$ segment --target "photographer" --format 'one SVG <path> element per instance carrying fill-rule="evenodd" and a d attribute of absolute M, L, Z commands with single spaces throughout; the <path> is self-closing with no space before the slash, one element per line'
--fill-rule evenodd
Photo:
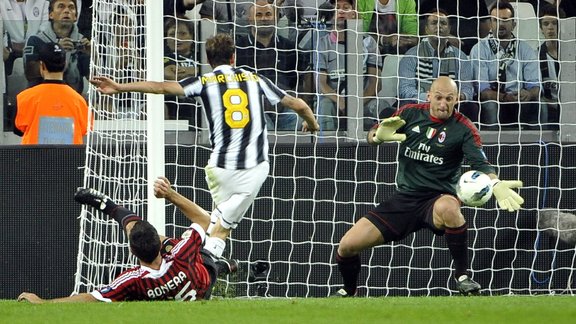
<path fill-rule="evenodd" d="M 83 77 L 88 77 L 89 73 L 90 47 L 90 41 L 78 32 L 76 24 L 78 14 L 76 0 L 49 0 L 49 18 L 50 24 L 46 25 L 45 29 L 27 39 L 24 51 L 24 62 L 25 72 L 29 88 L 42 82 L 42 77 L 39 73 L 39 64 L 38 49 L 42 44 L 52 42 L 56 43 L 66 51 L 66 67 L 64 75 L 64 81 L 80 94 L 83 90 Z"/>

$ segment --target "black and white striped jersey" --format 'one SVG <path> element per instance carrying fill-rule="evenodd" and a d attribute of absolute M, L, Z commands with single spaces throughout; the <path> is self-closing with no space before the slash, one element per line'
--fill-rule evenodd
<path fill-rule="evenodd" d="M 287 94 L 267 78 L 240 68 L 236 68 L 228 65 L 222 65 L 215 68 L 213 72 L 197 77 L 189 78 L 179 81 L 187 97 L 200 97 L 208 120 L 212 147 L 212 152 L 208 165 L 228 169 L 246 169 L 251 168 L 268 159 L 268 144 L 266 124 L 261 98 L 265 97 L 273 105 L 277 104 Z"/>

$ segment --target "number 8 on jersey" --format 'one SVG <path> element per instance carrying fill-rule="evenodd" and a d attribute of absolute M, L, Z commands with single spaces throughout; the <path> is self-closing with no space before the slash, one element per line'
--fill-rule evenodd
<path fill-rule="evenodd" d="M 248 103 L 247 95 L 242 89 L 236 88 L 230 88 L 225 91 L 222 98 L 224 105 L 226 109 L 225 114 L 225 118 L 226 122 L 230 127 L 234 129 L 239 128 L 243 128 L 247 125 L 250 120 L 249 110 L 247 109 Z"/>

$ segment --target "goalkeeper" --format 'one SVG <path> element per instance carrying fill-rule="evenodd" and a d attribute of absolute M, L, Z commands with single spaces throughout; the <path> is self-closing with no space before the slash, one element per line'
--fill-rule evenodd
<path fill-rule="evenodd" d="M 32 303 L 59 302 L 103 302 L 145 300 L 170 300 L 189 301 L 209 299 L 214 282 L 219 274 L 227 274 L 237 270 L 237 261 L 221 259 L 215 262 L 203 248 L 205 237 L 205 231 L 210 223 L 210 215 L 205 210 L 172 189 L 169 181 L 164 177 L 159 177 L 154 184 L 155 197 L 167 199 L 182 211 L 193 223 L 180 239 L 159 236 L 153 226 L 128 209 L 117 205 L 107 196 L 93 189 L 79 188 L 74 198 L 79 203 L 89 205 L 101 211 L 117 221 L 124 229 L 129 239 L 130 250 L 138 259 L 140 265 L 123 272 L 110 284 L 94 291 L 57 299 L 45 300 L 32 293 L 25 292 L 19 295 L 18 301 L 28 301 Z"/>
<path fill-rule="evenodd" d="M 357 295 L 357 281 L 361 266 L 359 253 L 369 248 L 405 238 L 411 233 L 426 228 L 438 235 L 444 235 L 454 263 L 454 275 L 457 290 L 464 295 L 478 294 L 482 287 L 472 279 L 468 266 L 467 223 L 460 210 L 461 204 L 455 193 L 455 186 L 459 178 L 464 157 L 473 169 L 487 173 L 493 180 L 493 193 L 500 207 L 509 212 L 517 212 L 524 200 L 513 189 L 523 186 L 521 181 L 500 181 L 485 156 L 478 130 L 467 117 L 453 110 L 459 96 L 456 83 L 452 79 L 442 76 L 433 82 L 427 97 L 428 103 L 407 105 L 400 108 L 392 117 L 385 119 L 368 133 L 368 143 L 376 145 L 386 142 L 400 142 L 398 158 L 397 191 L 355 223 L 341 239 L 337 252 L 336 261 L 343 278 L 344 286 L 333 295 L 345 297 Z"/>

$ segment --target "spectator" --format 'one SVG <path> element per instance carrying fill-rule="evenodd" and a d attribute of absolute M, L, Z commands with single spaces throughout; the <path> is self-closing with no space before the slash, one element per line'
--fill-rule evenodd
<path fill-rule="evenodd" d="M 93 4 L 93 0 L 77 0 L 78 10 L 78 15 L 77 24 L 79 33 L 86 36 L 88 38 L 92 37 L 91 36 L 93 20 L 92 17 Z"/>
<path fill-rule="evenodd" d="M 236 65 L 241 68 L 245 68 L 265 76 L 282 89 L 293 94 L 299 84 L 298 71 L 304 71 L 303 63 L 304 59 L 298 55 L 296 45 L 286 38 L 276 34 L 277 12 L 277 7 L 266 0 L 255 0 L 248 10 L 247 16 L 250 27 L 249 35 L 239 36 L 236 43 Z M 267 125 L 268 129 L 285 130 L 295 131 L 298 126 L 298 116 L 294 111 L 279 104 L 273 106 L 267 100 L 263 100 Z"/>
<path fill-rule="evenodd" d="M 83 77 L 88 77 L 89 73 L 90 49 L 90 41 L 78 32 L 78 28 L 75 23 L 77 19 L 77 11 L 76 0 L 49 0 L 49 17 L 50 23 L 45 25 L 45 28 L 37 34 L 31 36 L 27 39 L 24 57 L 25 73 L 30 87 L 41 83 L 42 78 L 39 72 L 38 49 L 41 44 L 51 42 L 58 43 L 66 52 L 66 66 L 64 76 L 64 81 L 79 93 L 83 92 Z"/>
<path fill-rule="evenodd" d="M 488 10 L 485 1 L 465 1 L 443 0 L 419 0 L 418 12 L 422 18 L 422 14 L 430 12 L 436 8 L 442 8 L 446 13 L 449 18 L 451 29 L 450 34 L 460 41 L 460 49 L 468 56 L 472 47 L 477 43 L 479 38 L 483 38 L 487 36 L 490 30 L 490 22 Z M 452 43 L 453 47 L 458 44 Z"/>
<path fill-rule="evenodd" d="M 165 72 L 165 80 L 178 81 L 188 77 L 197 76 L 197 61 L 195 47 L 195 27 L 193 22 L 189 20 L 184 16 L 177 16 L 174 18 L 171 17 L 165 20 L 164 29 L 166 42 L 164 60 Z"/>
<path fill-rule="evenodd" d="M 347 19 L 355 19 L 357 15 L 353 0 L 336 0 L 335 30 L 319 39 L 316 56 L 313 60 L 317 75 L 318 91 L 321 95 L 318 102 L 317 112 L 318 120 L 322 130 L 336 130 L 339 124 L 338 115 L 346 114 L 346 104 L 345 97 L 346 79 L 345 62 L 346 58 L 345 41 L 346 33 L 345 28 Z M 378 100 L 375 95 L 379 92 L 377 78 L 381 73 L 382 64 L 376 42 L 372 37 L 366 35 L 363 39 L 364 67 L 364 91 L 363 96 L 364 118 L 364 128 L 370 128 L 377 119 L 380 109 L 384 107 L 384 100 Z"/>
<path fill-rule="evenodd" d="M 491 21 L 491 33 L 474 46 L 471 53 L 475 78 L 478 82 L 478 93 L 481 104 L 480 121 L 492 129 L 497 129 L 498 125 L 511 126 L 518 123 L 528 123 L 532 125 L 521 125 L 525 128 L 534 128 L 539 121 L 539 111 L 540 77 L 538 60 L 536 53 L 525 41 L 516 39 L 512 32 L 516 25 L 514 9 L 510 3 L 505 1 L 499 1 L 490 9 Z"/>
<path fill-rule="evenodd" d="M 17 97 L 16 108 L 16 113 L 14 133 L 23 137 L 22 144 L 82 144 L 89 127 L 92 123 L 89 119 L 89 110 L 84 98 L 63 81 L 64 74 L 63 72 L 66 66 L 66 56 L 65 49 L 56 43 L 44 43 L 38 46 L 38 53 L 40 74 L 44 81 L 40 84 L 22 91 Z"/>
<path fill-rule="evenodd" d="M 175 205 L 192 223 L 180 239 L 161 236 L 151 224 L 126 208 L 118 205 L 109 197 L 98 191 L 88 188 L 79 188 L 75 195 L 74 200 L 79 203 L 91 206 L 118 222 L 125 231 L 129 242 L 130 252 L 138 258 L 138 266 L 125 270 L 111 283 L 94 291 L 50 300 L 43 299 L 32 293 L 24 292 L 18 296 L 18 301 L 27 301 L 33 304 L 71 302 L 108 302 L 166 300 L 185 301 L 206 300 L 210 299 L 213 287 L 219 274 L 228 274 L 237 270 L 237 260 L 223 260 L 213 261 L 209 253 L 203 248 L 210 219 L 208 212 L 175 191 L 166 177 L 159 177 L 154 183 L 154 193 L 157 198 L 164 198 Z"/>
<path fill-rule="evenodd" d="M 364 31 L 372 33 L 377 38 L 381 54 L 402 54 L 408 49 L 414 46 L 418 43 L 418 21 L 415 0 L 357 0 L 357 7 L 360 17 L 363 21 Z"/>
<path fill-rule="evenodd" d="M 201 4 L 206 0 L 164 0 L 163 4 L 164 14 L 166 16 L 171 16 L 184 15 L 187 10 L 191 10 L 197 5 Z"/>
<path fill-rule="evenodd" d="M 399 67 L 399 90 L 400 106 L 410 103 L 423 103 L 427 101 L 427 95 L 433 81 L 440 76 L 448 76 L 458 84 L 459 90 L 459 110 L 473 121 L 478 121 L 478 106 L 472 102 L 474 94 L 472 65 L 465 54 L 449 42 L 450 32 L 450 26 L 447 13 L 442 9 L 436 9 L 426 15 L 425 33 L 429 36 L 422 39 L 420 44 L 408 50 L 401 60 Z"/>
<path fill-rule="evenodd" d="M 12 73 L 12 66 L 16 58 L 22 57 L 26 39 L 29 37 L 38 33 L 42 24 L 48 20 L 48 2 L 45 0 L 0 0 L 0 14 L 4 21 L 4 28 L 9 37 L 10 56 L 6 61 L 6 74 L 9 75 Z"/>
<path fill-rule="evenodd" d="M 286 17 L 287 25 L 289 28 L 287 34 L 287 38 L 291 41 L 297 43 L 300 37 L 299 32 L 307 32 L 306 28 L 301 28 L 303 24 L 305 25 L 309 25 L 309 20 L 304 16 L 313 16 L 317 14 L 316 1 L 312 0 L 312 2 L 304 0 L 287 0 L 283 1 L 276 1 L 276 5 L 278 9 L 278 18 Z"/>
<path fill-rule="evenodd" d="M 168 81 L 179 81 L 188 77 L 192 77 L 197 75 L 197 57 L 195 49 L 195 30 L 194 23 L 184 16 L 178 15 L 179 16 L 166 18 L 164 28 L 165 35 L 164 64 L 164 79 Z M 200 121 L 196 114 L 197 109 L 193 107 L 183 107 L 190 105 L 196 105 L 195 100 L 184 97 L 169 96 L 165 96 L 166 114 L 166 119 L 187 119 L 190 125 L 197 125 Z"/>
<path fill-rule="evenodd" d="M 542 113 L 548 115 L 548 122 L 552 124 L 559 122 L 560 112 L 560 108 L 558 98 L 558 78 L 560 71 L 559 50 L 558 18 L 564 18 L 565 14 L 561 8 L 557 8 L 551 5 L 541 7 L 539 17 L 539 23 L 542 33 L 547 40 L 542 43 L 538 49 L 543 89 L 540 101 L 544 107 Z"/>
<path fill-rule="evenodd" d="M 254 0 L 238 0 L 234 1 L 230 0 L 207 0 L 203 2 L 198 14 L 203 18 L 211 20 L 217 23 L 217 28 L 219 32 L 232 32 L 237 35 L 246 33 L 245 30 L 247 26 L 247 14 L 250 7 Z"/>

